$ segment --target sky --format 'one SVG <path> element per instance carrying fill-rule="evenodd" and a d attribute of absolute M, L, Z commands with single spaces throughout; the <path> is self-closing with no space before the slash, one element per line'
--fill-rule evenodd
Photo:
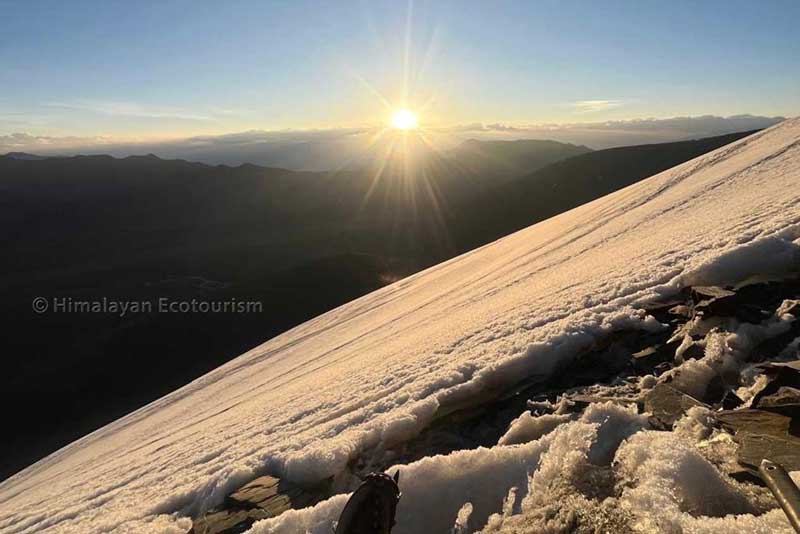
<path fill-rule="evenodd" d="M 393 108 L 407 107 L 417 112 L 421 126 L 438 127 L 477 123 L 508 125 L 595 122 L 646 117 L 750 114 L 791 117 L 800 113 L 800 1 L 755 2 L 722 1 L 680 2 L 464 1 L 240 1 L 216 2 L 169 0 L 159 2 L 0 0 L 0 135 L 19 133 L 42 136 L 98 136 L 134 140 L 221 134 L 251 130 L 320 129 L 363 127 L 384 123 Z"/>

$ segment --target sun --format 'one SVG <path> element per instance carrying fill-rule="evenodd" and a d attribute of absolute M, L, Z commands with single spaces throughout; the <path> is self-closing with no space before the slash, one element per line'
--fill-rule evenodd
<path fill-rule="evenodd" d="M 418 124 L 417 116 L 411 111 L 407 109 L 400 109 L 393 113 L 391 117 L 391 123 L 392 127 L 401 130 L 412 130 L 417 128 Z"/>

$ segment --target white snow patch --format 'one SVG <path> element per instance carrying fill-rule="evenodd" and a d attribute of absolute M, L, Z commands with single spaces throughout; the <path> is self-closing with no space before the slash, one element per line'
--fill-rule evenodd
<path fill-rule="evenodd" d="M 705 336 L 705 355 L 700 359 L 690 359 L 668 372 L 663 374 L 660 380 L 671 380 L 671 385 L 677 389 L 699 399 L 703 398 L 710 383 L 716 377 L 738 377 L 745 363 L 747 357 L 754 347 L 766 340 L 789 331 L 796 318 L 790 314 L 776 314 L 773 317 L 759 325 L 746 323 L 733 327 L 734 332 L 724 332 L 713 329 Z M 743 394 L 747 395 L 746 389 Z"/>
<path fill-rule="evenodd" d="M 490 521 L 494 523 L 521 511 L 527 495 L 534 493 L 541 495 L 548 486 L 564 478 L 565 463 L 591 462 L 597 465 L 608 465 L 621 441 L 647 425 L 647 417 L 636 413 L 635 407 L 621 407 L 612 403 L 590 405 L 579 420 L 564 424 L 537 440 L 525 444 L 459 451 L 443 456 L 428 457 L 408 465 L 391 467 L 387 473 L 400 469 L 400 487 L 402 495 L 397 512 L 397 525 L 392 533 L 400 534 L 426 532 L 447 534 L 465 513 L 464 505 L 470 503 L 469 524 L 471 528 L 481 528 L 493 514 L 499 514 Z M 313 517 L 314 524 L 333 524 L 344 505 L 337 495 L 337 507 L 326 501 L 315 506 L 292 514 L 291 519 L 284 514 L 274 519 L 267 519 L 254 525 L 249 534 L 273 534 L 285 531 L 291 521 L 295 532 L 302 532 L 312 521 L 304 515 Z M 320 520 L 324 512 L 329 514 L 326 520 Z"/>
<path fill-rule="evenodd" d="M 791 533 L 792 529 L 782 512 L 778 509 L 756 516 L 752 506 L 744 495 L 691 445 L 675 433 L 648 431 L 633 436 L 617 451 L 616 460 L 621 476 L 634 483 L 632 487 L 624 489 L 620 504 L 631 512 L 636 530 L 643 532 L 694 533 L 728 532 L 773 533 Z"/>
<path fill-rule="evenodd" d="M 546 414 L 537 416 L 532 415 L 530 411 L 526 411 L 511 423 L 506 433 L 498 441 L 498 445 L 511 445 L 536 440 L 555 429 L 559 425 L 572 419 L 571 415 Z"/>

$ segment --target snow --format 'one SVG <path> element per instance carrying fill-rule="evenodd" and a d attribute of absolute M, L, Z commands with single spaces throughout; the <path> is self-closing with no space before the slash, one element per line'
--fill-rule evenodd
<path fill-rule="evenodd" d="M 637 307 L 652 298 L 671 294 L 688 284 L 713 285 L 764 273 L 778 275 L 798 266 L 800 251 L 800 120 L 793 119 L 396 283 L 325 314 L 267 342 L 192 383 L 78 441 L 0 484 L 0 532 L 7 533 L 184 532 L 191 516 L 217 505 L 229 491 L 261 474 L 270 473 L 308 486 L 330 477 L 344 480 L 348 462 L 362 455 L 381 455 L 395 443 L 410 439 L 438 417 L 493 397 L 525 377 L 547 378 L 565 362 L 619 329 L 658 330 L 661 326 Z M 646 430 L 640 417 L 624 408 L 602 405 L 528 442 L 451 453 L 402 466 L 398 532 L 452 532 L 459 516 L 471 530 L 510 531 L 522 520 L 544 526 L 536 532 L 556 531 L 570 521 L 569 514 L 591 513 L 603 521 L 694 532 L 790 532 L 779 510 L 755 516 L 749 498 L 714 471 L 688 436 Z M 252 532 L 330 532 L 330 521 L 345 503 L 345 492 L 310 509 L 289 512 L 256 524 Z M 618 504 L 598 505 L 577 490 L 604 473 L 592 464 L 611 466 L 615 455 L 630 482 Z M 709 517 L 706 499 L 720 496 L 741 499 L 741 516 Z M 513 487 L 512 497 L 503 516 L 503 503 Z M 554 511 L 553 502 L 573 504 Z M 735 340 L 720 340 L 735 350 Z"/>
<path fill-rule="evenodd" d="M 633 528 L 646 532 L 672 532 L 681 533 L 722 532 L 791 533 L 791 528 L 779 509 L 756 517 L 756 507 L 694 447 L 687 443 L 674 433 L 646 431 L 634 436 L 619 449 L 616 460 L 625 479 L 639 482 L 632 487 L 623 491 L 621 505 L 630 511 L 635 520 Z M 719 518 L 720 510 L 736 510 L 731 514 Z"/>
<path fill-rule="evenodd" d="M 573 419 L 570 415 L 550 414 L 545 414 L 538 416 L 532 415 L 530 411 L 526 411 L 513 421 L 508 430 L 498 441 L 498 445 L 509 445 L 521 443 L 538 439 L 553 430 L 558 426 Z"/>
<path fill-rule="evenodd" d="M 720 375 L 724 376 L 738 375 L 747 355 L 753 347 L 765 340 L 787 332 L 796 318 L 790 314 L 783 314 L 779 308 L 777 315 L 758 325 L 746 323 L 739 325 L 731 319 L 734 326 L 729 328 L 734 333 L 720 332 L 715 329 L 693 327 L 690 331 L 696 333 L 700 331 L 705 333 L 705 353 L 701 359 L 691 359 L 661 376 L 663 380 L 670 379 L 673 387 L 696 398 L 702 398 L 713 378 Z M 756 392 L 745 389 L 741 391 L 749 400 Z M 684 342 L 692 339 L 687 332 Z"/>
<path fill-rule="evenodd" d="M 508 515 L 521 509 L 521 504 L 529 493 L 540 495 L 560 479 L 565 462 L 588 462 L 610 464 L 614 451 L 625 438 L 645 427 L 648 417 L 636 414 L 636 409 L 607 404 L 590 406 L 579 421 L 562 425 L 538 440 L 516 446 L 500 446 L 459 451 L 446 455 L 428 457 L 408 465 L 391 467 L 387 473 L 400 469 L 400 487 L 402 495 L 397 512 L 397 525 L 392 532 L 396 534 L 407 534 L 423 532 L 447 532 L 465 516 L 464 503 L 471 503 L 467 526 L 473 529 L 484 525 L 492 514 L 505 508 Z M 304 516 L 314 517 L 312 533 L 329 534 L 329 525 L 337 519 L 344 502 L 337 495 L 335 507 L 328 501 L 296 513 L 258 522 L 251 530 L 251 534 L 277 534 L 300 532 L 311 523 Z M 323 512 L 329 514 L 327 520 L 318 521 Z M 529 490 L 528 478 L 532 474 Z"/>

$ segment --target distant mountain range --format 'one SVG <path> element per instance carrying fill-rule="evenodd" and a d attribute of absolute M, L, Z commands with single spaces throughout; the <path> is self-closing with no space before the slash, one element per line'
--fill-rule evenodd
<path fill-rule="evenodd" d="M 215 165 L 224 164 L 235 166 L 245 163 L 303 171 L 327 171 L 358 168 L 370 163 L 371 155 L 382 156 L 398 138 L 395 131 L 376 127 L 360 127 L 308 130 L 255 130 L 216 135 L 206 135 L 180 139 L 166 139 L 134 142 L 110 138 L 38 136 L 24 133 L 0 134 L 0 152 L 25 152 L 47 156 L 106 154 L 118 157 L 151 153 L 167 159 L 182 159 Z M 765 128 L 780 122 L 784 118 L 747 115 L 723 117 L 706 115 L 665 118 L 644 118 L 628 120 L 531 125 L 485 124 L 479 123 L 423 128 L 426 140 L 439 151 L 447 152 L 458 147 L 459 143 L 473 139 L 484 141 L 507 141 L 515 139 L 543 139 L 586 146 L 595 150 L 646 143 L 661 143 L 697 139 Z M 533 168 L 522 168 L 521 172 L 532 172 Z"/>
<path fill-rule="evenodd" d="M 14 407 L 5 424 L 14 430 L 0 446 L 0 455 L 7 459 L 0 478 L 93 429 L 180 386 L 260 342 L 322 312 L 421 269 L 620 188 L 749 134 L 745 132 L 695 141 L 626 147 L 592 152 L 586 147 L 549 141 L 467 142 L 449 151 L 417 150 L 415 158 L 398 151 L 337 172 L 299 172 L 253 165 L 215 166 L 143 155 L 118 159 L 109 156 L 41 157 L 16 153 L 0 157 L 0 234 L 9 252 L 0 259 L 0 315 L 7 332 L 1 342 L 6 378 L 0 401 Z M 156 299 L 254 300 L 264 304 L 260 314 L 144 314 L 34 313 L 30 303 L 37 297 L 83 300 L 106 298 L 133 301 Z"/>
<path fill-rule="evenodd" d="M 589 147 L 547 140 L 486 141 L 485 140 L 469 139 L 445 153 L 446 157 L 458 163 L 460 167 L 477 175 L 500 177 L 504 175 L 511 177 L 516 177 L 533 172 L 552 163 L 592 151 Z"/>
<path fill-rule="evenodd" d="M 10 152 L 6 154 L 5 153 L 4 157 L 12 159 L 23 160 L 37 160 L 46 159 L 48 156 L 40 156 L 23 152 Z"/>
<path fill-rule="evenodd" d="M 645 178 L 749 135 L 756 131 L 748 131 L 694 140 L 669 143 L 636 145 L 595 151 L 562 160 L 498 186 L 485 197 L 473 202 L 468 211 L 473 215 L 462 225 L 458 225 L 460 249 L 469 249 L 563 212 L 637 182 Z"/>

